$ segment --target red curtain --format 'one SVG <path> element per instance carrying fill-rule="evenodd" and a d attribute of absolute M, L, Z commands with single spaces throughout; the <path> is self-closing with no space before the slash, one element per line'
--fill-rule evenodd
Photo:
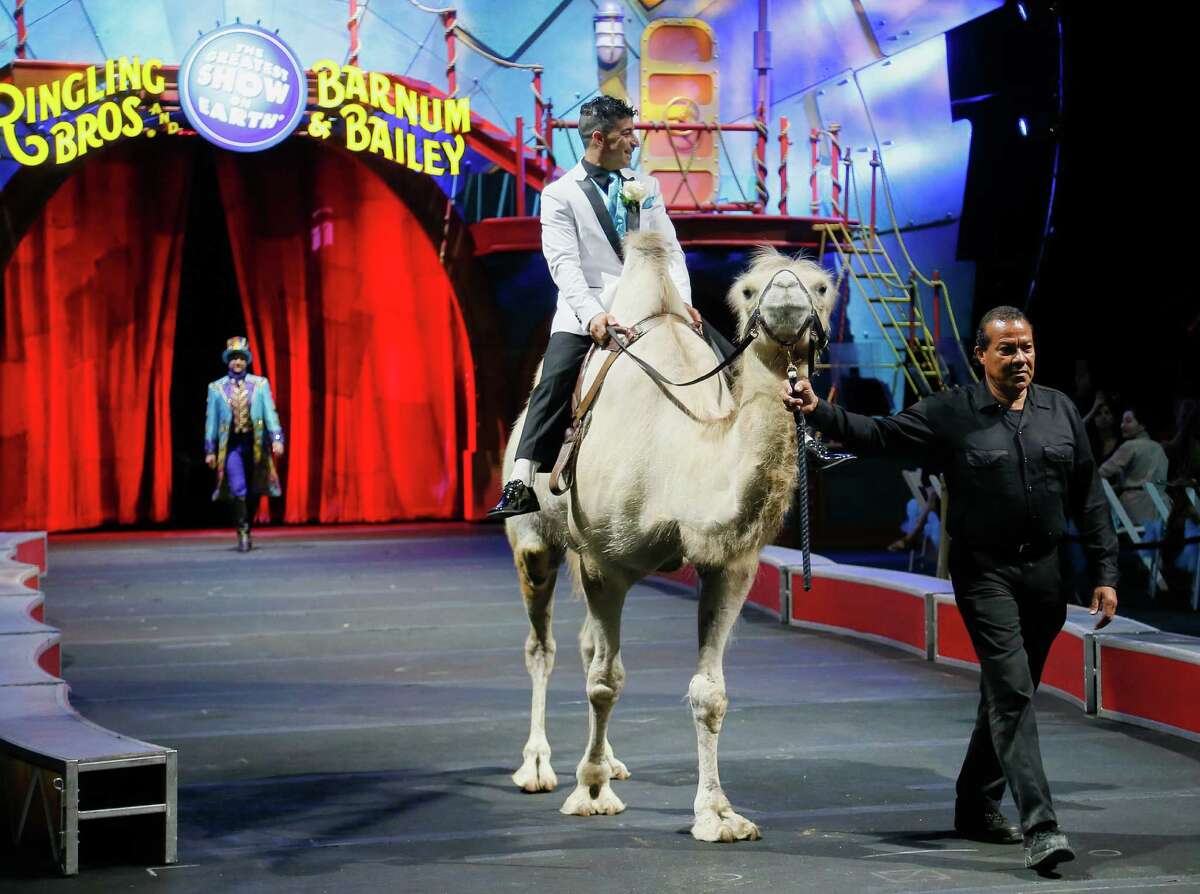
<path fill-rule="evenodd" d="M 282 461 L 285 521 L 374 521 L 462 517 L 460 458 L 472 425 L 463 383 L 473 380 L 473 365 L 454 291 L 430 239 L 399 195 L 371 170 L 349 155 L 296 139 L 264 154 L 219 154 L 218 175 L 257 373 L 269 375 L 289 447 Z"/>
<path fill-rule="evenodd" d="M 3 344 L 0 350 L 0 529 L 67 529 L 167 519 L 171 476 L 169 397 L 180 267 L 191 162 L 189 151 L 132 145 L 84 160 L 51 199 L 25 236 L 4 270 Z"/>

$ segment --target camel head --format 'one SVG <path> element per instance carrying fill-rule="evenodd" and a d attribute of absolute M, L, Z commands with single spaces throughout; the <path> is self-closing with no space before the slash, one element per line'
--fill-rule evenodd
<path fill-rule="evenodd" d="M 784 363 L 789 352 L 799 361 L 807 363 L 810 341 L 816 327 L 809 325 L 814 310 L 824 332 L 828 332 L 836 285 L 832 274 L 815 262 L 798 256 L 790 257 L 769 246 L 761 246 L 754 252 L 749 266 L 734 282 L 727 296 L 727 302 L 739 319 L 739 333 L 744 336 L 756 309 L 760 318 L 759 336 L 752 349 L 771 367 Z"/>

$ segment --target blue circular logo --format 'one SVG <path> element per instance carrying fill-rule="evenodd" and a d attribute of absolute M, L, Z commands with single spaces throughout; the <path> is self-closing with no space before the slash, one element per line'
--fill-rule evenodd
<path fill-rule="evenodd" d="M 189 51 L 179 68 L 178 85 L 181 106 L 196 132 L 215 145 L 234 151 L 253 152 L 270 148 L 285 139 L 296 129 L 305 111 L 308 91 L 305 71 L 295 53 L 275 34 L 255 26 L 236 24 L 222 27 L 202 37 Z"/>

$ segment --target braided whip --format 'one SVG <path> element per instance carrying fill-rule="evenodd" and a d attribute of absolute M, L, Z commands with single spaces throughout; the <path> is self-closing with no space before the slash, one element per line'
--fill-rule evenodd
<path fill-rule="evenodd" d="M 800 521 L 803 580 L 805 593 L 811 590 L 810 516 L 806 443 L 807 437 L 805 416 L 801 409 L 797 408 L 792 411 L 795 420 L 798 445 Z M 798 378 L 798 370 L 794 363 L 788 363 L 787 374 L 790 388 L 794 393 Z"/>

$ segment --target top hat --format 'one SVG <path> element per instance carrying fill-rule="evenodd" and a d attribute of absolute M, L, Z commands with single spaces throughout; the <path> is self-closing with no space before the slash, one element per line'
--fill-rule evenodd
<path fill-rule="evenodd" d="M 248 340 L 245 336 L 236 336 L 227 340 L 226 348 L 222 354 L 222 360 L 226 365 L 234 355 L 240 355 L 244 356 L 248 365 L 252 364 L 253 359 Z"/>

